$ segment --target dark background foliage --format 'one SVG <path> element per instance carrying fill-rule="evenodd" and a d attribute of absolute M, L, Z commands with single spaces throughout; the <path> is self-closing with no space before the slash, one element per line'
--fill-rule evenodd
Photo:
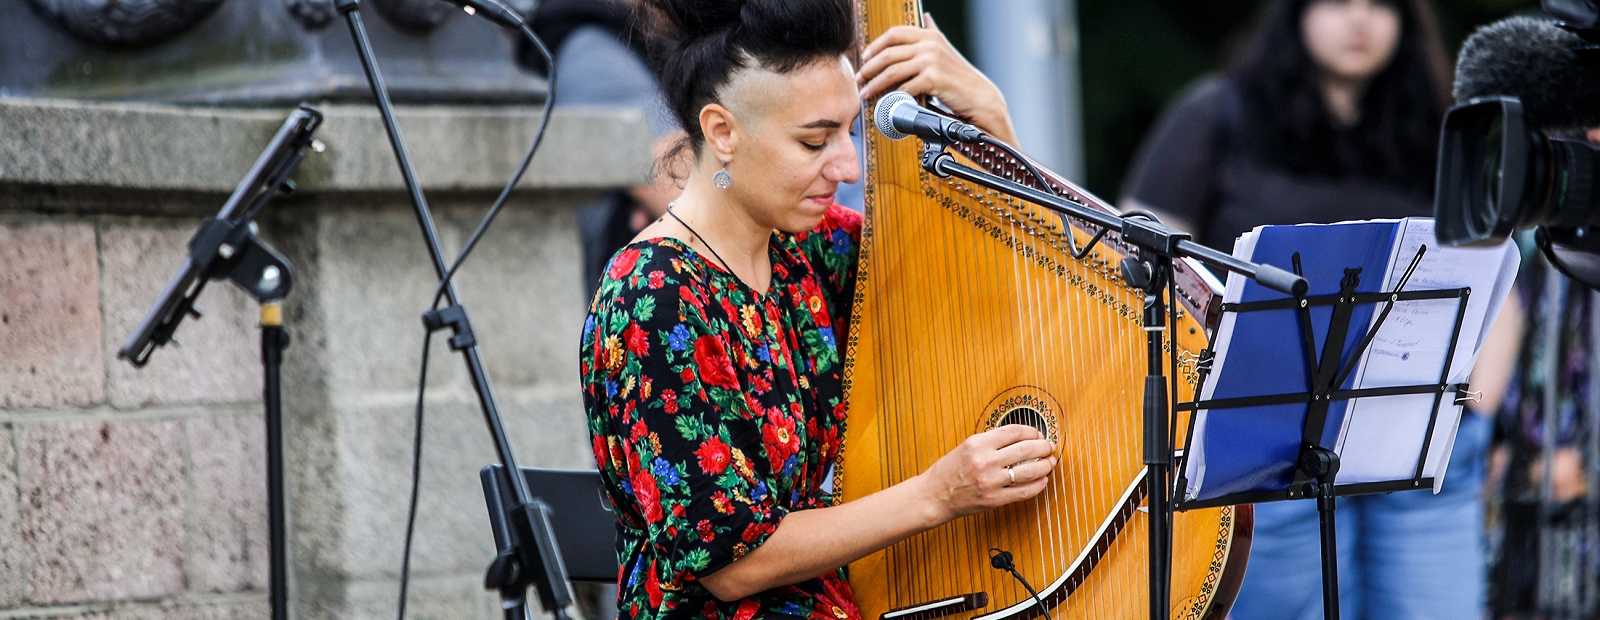
<path fill-rule="evenodd" d="M 1103 197 L 1115 200 L 1130 161 L 1144 134 L 1168 102 L 1195 79 L 1217 69 L 1230 54 L 1233 44 L 1249 30 L 1263 1 L 1256 0 L 1077 0 L 1080 39 L 1087 188 Z M 1434 0 L 1449 57 L 1453 58 L 1462 40 L 1476 27 L 1514 13 L 1538 9 L 1538 0 Z M 923 4 L 960 50 L 970 51 L 966 27 L 967 3 L 985 0 L 923 0 Z"/>

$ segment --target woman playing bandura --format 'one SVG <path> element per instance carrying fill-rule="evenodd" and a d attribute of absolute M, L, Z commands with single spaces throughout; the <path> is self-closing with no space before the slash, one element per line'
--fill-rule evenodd
<path fill-rule="evenodd" d="M 1043 489 L 1055 461 L 1052 445 L 1031 427 L 1007 426 L 972 436 L 921 474 L 876 494 L 837 505 L 823 488 L 838 452 L 844 416 L 840 344 L 848 330 L 861 219 L 832 203 L 836 186 L 860 176 L 848 131 L 861 106 L 855 76 L 846 56 L 853 48 L 855 27 L 851 0 L 651 0 L 669 40 L 658 70 L 668 103 L 687 135 L 694 162 L 679 200 L 610 261 L 582 335 L 581 369 L 587 415 L 597 462 L 618 517 L 619 615 L 623 618 L 858 618 L 841 566 L 912 535 L 966 515 L 1033 497 Z"/>

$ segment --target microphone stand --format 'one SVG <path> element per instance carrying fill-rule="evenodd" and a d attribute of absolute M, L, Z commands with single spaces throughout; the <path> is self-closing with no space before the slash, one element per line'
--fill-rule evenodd
<path fill-rule="evenodd" d="M 507 475 L 514 499 L 504 505 L 502 517 L 513 533 L 511 544 L 496 557 L 486 573 L 485 586 L 499 590 L 505 620 L 527 619 L 527 588 L 535 587 L 543 608 L 558 620 L 569 620 L 573 596 L 549 518 L 549 507 L 532 496 L 522 475 Z M 387 87 L 379 71 L 359 10 L 359 0 L 335 0 L 335 8 L 345 17 L 379 111 L 438 278 L 444 279 L 448 269 L 431 212 L 416 177 L 395 118 Z M 504 472 L 521 472 L 505 430 L 493 392 L 477 348 L 477 340 L 464 305 L 460 305 L 452 282 L 442 287 L 447 306 L 428 310 L 422 320 L 430 332 L 451 328 L 450 348 L 462 354 Z"/>
<path fill-rule="evenodd" d="M 924 137 L 923 169 L 944 178 L 954 177 L 1043 206 L 1056 212 L 1120 234 L 1121 239 L 1139 248 L 1138 256 L 1125 258 L 1119 267 L 1125 282 L 1144 292 L 1143 324 L 1147 339 L 1147 375 L 1145 379 L 1143 407 L 1144 442 L 1143 461 L 1146 466 L 1146 487 L 1149 516 L 1149 620 L 1170 620 L 1171 541 L 1174 452 L 1171 425 L 1172 412 L 1162 362 L 1165 348 L 1164 335 L 1168 325 L 1175 322 L 1174 310 L 1168 300 L 1175 299 L 1175 283 L 1172 279 L 1174 259 L 1188 257 L 1251 278 L 1271 289 L 1301 297 L 1308 291 L 1308 283 L 1301 277 L 1270 265 L 1251 263 L 1189 240 L 1191 236 L 1149 219 L 1123 216 L 1092 209 L 1083 204 L 960 164 L 945 150 L 952 142 Z"/>
<path fill-rule="evenodd" d="M 173 335 L 187 317 L 201 318 L 201 311 L 195 304 L 208 282 L 215 279 L 229 279 L 259 302 L 266 437 L 270 580 L 269 585 L 270 616 L 274 620 L 288 619 L 286 508 L 284 488 L 282 417 L 280 384 L 282 353 L 289 343 L 289 334 L 282 321 L 282 303 L 293 286 L 293 270 L 287 259 L 259 239 L 255 219 L 274 196 L 295 190 L 289 177 L 306 155 L 307 148 L 320 152 L 325 148 L 312 137 L 324 116 L 309 104 L 302 104 L 288 118 L 215 217 L 205 221 L 189 241 L 189 256 L 116 356 L 137 368 L 145 366 L 156 349 L 177 341 Z"/>

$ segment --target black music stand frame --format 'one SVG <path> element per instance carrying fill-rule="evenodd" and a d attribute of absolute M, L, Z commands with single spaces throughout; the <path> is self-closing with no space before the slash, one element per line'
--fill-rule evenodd
<path fill-rule="evenodd" d="M 1143 462 L 1146 466 L 1146 493 L 1149 515 L 1149 620 L 1170 620 L 1171 541 L 1174 452 L 1172 429 L 1177 411 L 1170 406 L 1168 381 L 1176 379 L 1176 355 L 1168 360 L 1172 369 L 1163 369 L 1166 329 L 1176 321 L 1176 284 L 1172 277 L 1175 259 L 1191 258 L 1254 280 L 1271 289 L 1295 296 L 1303 296 L 1309 287 L 1304 278 L 1270 265 L 1248 262 L 1190 240 L 1190 236 L 1151 219 L 1123 216 L 1097 210 L 1061 196 L 960 164 L 945 150 L 951 142 L 925 139 L 921 163 L 924 170 L 941 177 L 955 177 L 1045 207 L 1065 217 L 1074 218 L 1105 230 L 1118 232 L 1122 240 L 1139 248 L 1139 256 L 1125 258 L 1120 267 L 1124 280 L 1144 292 L 1143 325 L 1147 338 L 1147 368 L 1142 409 L 1144 432 Z M 1047 180 L 1039 178 L 1040 187 L 1046 187 Z"/>
<path fill-rule="evenodd" d="M 1448 392 L 1466 393 L 1467 384 L 1448 382 L 1471 288 L 1403 291 L 1428 248 L 1421 246 L 1393 292 L 1357 293 L 1362 268 L 1346 269 L 1338 294 L 1307 297 L 1302 295 L 1276 300 L 1222 304 L 1222 312 L 1240 313 L 1279 310 L 1295 310 L 1312 390 L 1305 392 L 1183 402 L 1174 409 L 1191 413 L 1184 455 L 1189 456 L 1199 411 L 1297 403 L 1307 404 L 1294 477 L 1286 490 L 1235 493 L 1205 500 L 1175 500 L 1173 508 L 1177 511 L 1233 505 L 1313 498 L 1317 500 L 1325 620 L 1339 620 L 1336 529 L 1336 497 L 1413 490 L 1433 483 L 1424 473 L 1442 400 Z M 1435 396 L 1412 478 L 1372 483 L 1337 485 L 1336 479 L 1340 464 L 1338 454 L 1321 446 L 1327 417 L 1332 402 L 1359 398 L 1429 394 Z M 1437 383 L 1339 390 L 1375 338 L 1398 301 L 1457 299 L 1452 333 Z M 1348 359 L 1340 360 L 1350 331 L 1355 305 L 1385 304 Z M 1332 306 L 1328 330 L 1318 359 L 1310 307 Z M 1215 347 L 1215 333 L 1211 344 L 1200 356 L 1196 399 L 1209 375 Z M 1180 468 L 1175 492 L 1185 493 L 1188 481 Z M 1300 257 L 1297 252 L 1292 258 L 1299 273 Z"/>

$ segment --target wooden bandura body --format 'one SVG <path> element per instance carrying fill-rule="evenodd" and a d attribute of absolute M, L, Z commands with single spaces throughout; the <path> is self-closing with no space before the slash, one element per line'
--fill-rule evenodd
<path fill-rule="evenodd" d="M 1065 226 L 1051 212 L 954 179 L 941 179 L 920 169 L 918 140 L 890 141 L 870 129 L 866 138 L 867 211 L 854 313 L 846 348 L 845 377 L 849 415 L 837 484 L 844 501 L 867 495 L 919 474 L 972 433 L 1013 421 L 1038 425 L 1057 443 L 1061 461 L 1045 492 L 1035 499 L 965 518 L 921 534 L 851 564 L 850 580 L 865 620 L 1026 619 L 1039 616 L 1038 606 L 1013 575 L 990 566 L 990 548 L 1010 551 L 1022 576 L 1039 591 L 1052 619 L 1144 618 L 1148 611 L 1141 406 L 1146 365 L 1141 293 L 1122 283 L 1117 264 L 1133 251 L 1111 236 L 1083 260 L 1073 260 L 1063 236 L 1070 230 L 1081 248 L 1091 231 Z M 1234 600 L 1248 553 L 1252 514 L 1248 506 L 1180 512 L 1174 519 L 1172 618 L 1192 620 L 1222 620 Z M 1206 344 L 1205 319 L 1216 312 L 1216 293 L 1191 265 L 1182 265 L 1177 279 L 1181 289 L 1178 321 L 1171 331 L 1178 353 L 1177 398 L 1193 398 L 1195 356 Z M 914 23 L 921 10 L 916 0 L 860 0 L 865 41 L 894 25 Z M 1016 163 L 997 151 L 966 150 L 966 163 L 1023 180 Z M 1091 206 L 1109 207 L 1063 180 L 1052 179 L 1057 189 Z M 1179 446 L 1188 420 L 1178 418 Z"/>

